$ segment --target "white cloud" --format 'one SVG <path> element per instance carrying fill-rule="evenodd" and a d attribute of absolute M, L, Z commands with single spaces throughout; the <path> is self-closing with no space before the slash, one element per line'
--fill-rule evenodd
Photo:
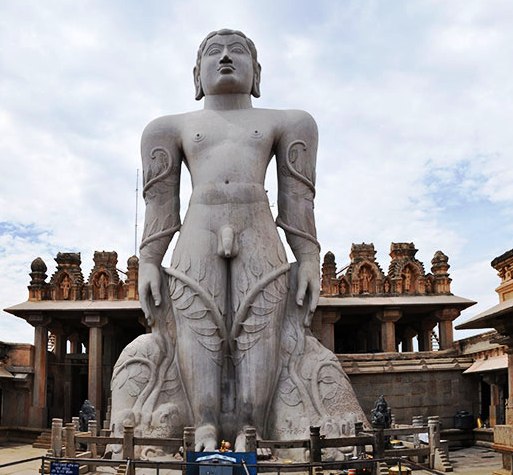
<path fill-rule="evenodd" d="M 512 247 L 513 187 L 511 124 L 513 118 L 512 89 L 513 8 L 508 1 L 493 1 L 493 6 L 479 1 L 381 3 L 370 1 L 269 2 L 230 1 L 72 2 L 57 0 L 20 2 L 4 0 L 0 20 L 0 170 L 3 182 L 0 197 L 0 222 L 12 223 L 14 229 L 0 235 L 0 275 L 4 275 L 3 307 L 25 299 L 30 261 L 41 254 L 53 273 L 52 259 L 59 250 L 81 251 L 85 270 L 91 266 L 93 250 L 117 250 L 121 268 L 133 251 L 135 172 L 139 167 L 139 137 L 146 123 L 156 116 L 201 108 L 193 99 L 192 69 L 198 45 L 207 32 L 222 27 L 240 28 L 255 40 L 263 68 L 262 98 L 254 103 L 259 107 L 306 109 L 314 115 L 320 128 L 317 211 L 319 237 L 324 251 L 333 250 L 340 264 L 347 261 L 351 242 L 375 242 L 380 262 L 386 263 L 390 241 L 414 241 L 427 268 L 434 252 L 440 248 L 450 256 L 455 291 L 462 296 L 488 302 L 495 299 L 493 270 L 488 265 L 492 258 Z M 0 318 L 0 340 L 16 338 L 32 341 L 31 331 L 10 333 L 14 326 Z M 32 226 L 44 232 L 36 238 L 17 235 Z M 487 228 L 479 229 L 479 211 Z M 190 189 L 189 181 L 183 186 L 185 199 Z M 486 277 L 479 286 L 479 274 Z"/>

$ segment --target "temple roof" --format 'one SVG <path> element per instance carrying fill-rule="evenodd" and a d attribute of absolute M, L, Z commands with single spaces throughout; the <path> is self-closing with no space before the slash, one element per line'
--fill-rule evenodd
<path fill-rule="evenodd" d="M 482 312 L 463 323 L 456 326 L 456 329 L 474 329 L 495 328 L 498 323 L 502 320 L 509 319 L 513 316 L 513 299 L 511 299 L 500 303 Z"/>
<path fill-rule="evenodd" d="M 66 300 L 46 300 L 42 301 L 26 301 L 3 310 L 17 316 L 31 312 L 46 311 L 64 312 L 69 311 L 112 311 L 141 310 L 140 304 L 138 300 L 116 300 L 112 301 L 106 300 L 78 300 L 74 301 Z"/>
<path fill-rule="evenodd" d="M 403 307 L 408 306 L 419 306 L 442 305 L 446 306 L 449 305 L 461 309 L 467 308 L 475 304 L 476 302 L 468 299 L 452 295 L 433 295 L 411 296 L 406 295 L 402 296 L 374 296 L 346 297 L 342 298 L 338 297 L 320 297 L 319 307 L 352 307 L 375 306 L 399 306 Z"/>

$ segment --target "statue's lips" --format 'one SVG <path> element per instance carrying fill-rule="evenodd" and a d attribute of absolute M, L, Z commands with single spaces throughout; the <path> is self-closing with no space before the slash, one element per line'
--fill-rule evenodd
<path fill-rule="evenodd" d="M 228 74 L 234 71 L 235 71 L 235 67 L 231 65 L 221 65 L 220 67 L 219 65 L 218 71 L 222 74 Z"/>

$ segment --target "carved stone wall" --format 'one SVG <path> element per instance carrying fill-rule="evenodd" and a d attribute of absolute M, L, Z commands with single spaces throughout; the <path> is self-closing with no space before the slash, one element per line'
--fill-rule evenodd
<path fill-rule="evenodd" d="M 422 415 L 426 420 L 428 416 L 435 414 L 439 416 L 444 428 L 454 428 L 454 416 L 457 411 L 465 410 L 474 415 L 479 414 L 479 380 L 461 373 L 472 364 L 473 358 L 447 354 L 442 358 L 435 353 L 413 354 L 399 358 L 397 354 L 374 354 L 370 360 L 368 355 L 340 355 L 340 359 L 344 370 L 348 375 L 364 412 L 368 414 L 373 407 L 377 395 L 384 394 L 399 424 L 411 423 L 413 416 Z"/>
<path fill-rule="evenodd" d="M 29 426 L 29 411 L 32 394 L 31 376 L 34 371 L 34 348 L 31 344 L 9 343 L 0 342 L 0 390 L 2 394 L 2 412 L 0 416 L 0 426 L 23 427 Z"/>
<path fill-rule="evenodd" d="M 431 262 L 431 272 L 426 274 L 423 263 L 415 258 L 417 251 L 413 243 L 392 243 L 390 250 L 390 261 L 387 275 L 385 275 L 375 257 L 376 252 L 373 243 L 352 244 L 350 255 L 350 264 L 338 272 L 334 254 L 330 251 L 325 255 L 322 267 L 322 295 L 343 297 L 364 296 L 424 295 L 451 295 L 448 258 L 441 250 L 436 252 Z"/>

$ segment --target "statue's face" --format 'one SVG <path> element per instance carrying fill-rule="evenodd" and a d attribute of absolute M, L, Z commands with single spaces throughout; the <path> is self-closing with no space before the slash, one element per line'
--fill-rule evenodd
<path fill-rule="evenodd" d="M 243 38 L 238 35 L 232 34 L 230 35 L 216 35 L 209 40 L 204 48 L 201 60 L 200 74 L 201 84 L 205 95 L 226 94 L 251 94 L 254 74 L 252 56 Z"/>

